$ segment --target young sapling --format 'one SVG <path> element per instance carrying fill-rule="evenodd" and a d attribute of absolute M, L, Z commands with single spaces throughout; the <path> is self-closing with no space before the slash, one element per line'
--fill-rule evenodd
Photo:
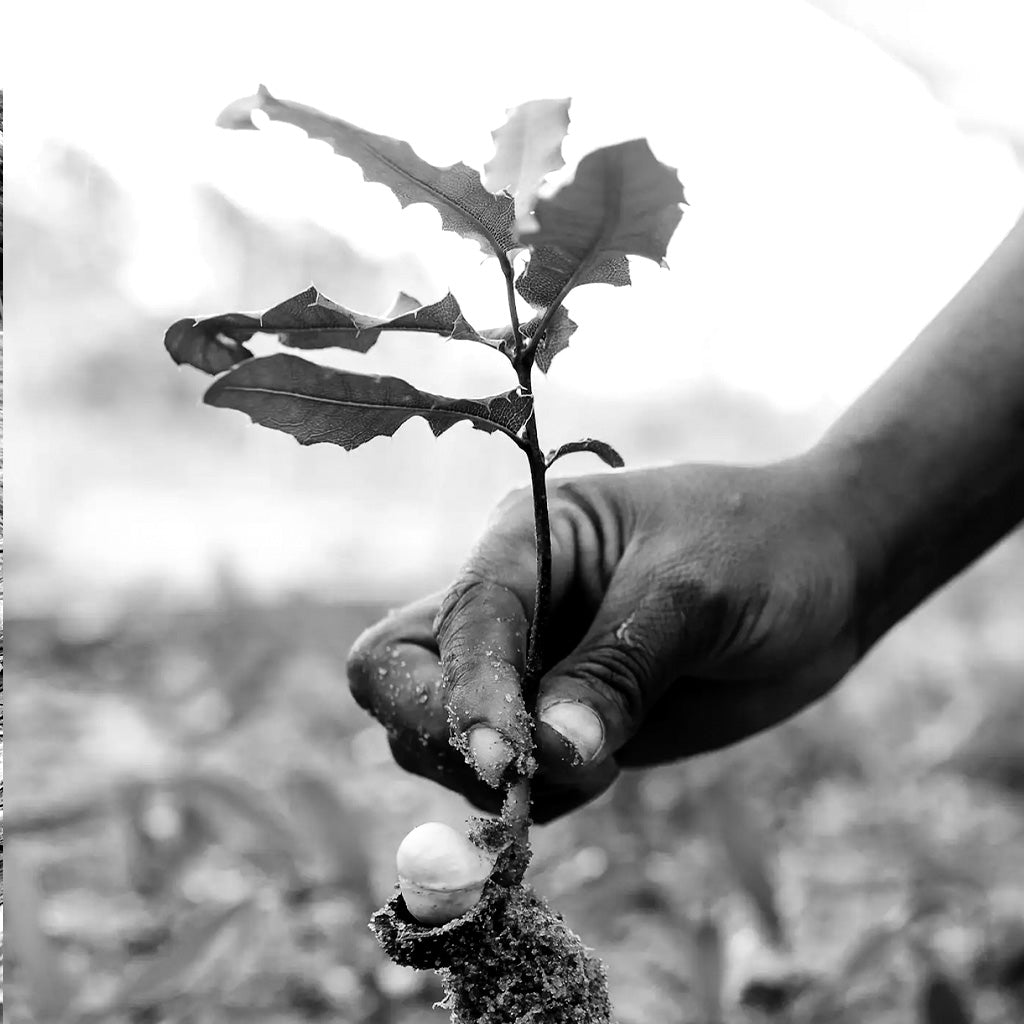
<path fill-rule="evenodd" d="M 661 263 L 686 201 L 676 172 L 656 159 L 645 140 L 636 139 L 598 149 L 582 158 L 572 180 L 547 197 L 538 196 L 545 178 L 564 165 L 560 148 L 569 125 L 569 100 L 535 100 L 512 109 L 507 123 L 493 134 L 495 154 L 482 175 L 463 163 L 438 168 L 420 159 L 408 144 L 370 132 L 297 103 L 277 99 L 261 86 L 257 94 L 229 105 L 217 122 L 228 129 L 253 129 L 252 112 L 294 125 L 358 164 L 367 180 L 388 185 L 403 206 L 424 201 L 439 210 L 442 226 L 477 242 L 503 273 L 509 323 L 482 331 L 468 323 L 454 295 L 411 309 L 404 302 L 386 317 L 346 309 L 312 287 L 259 314 L 234 313 L 180 320 L 169 328 L 164 344 L 174 360 L 216 376 L 203 401 L 243 411 L 256 423 L 292 434 L 301 444 L 332 443 L 350 450 L 376 437 L 390 437 L 413 416 L 425 419 L 436 437 L 463 420 L 483 432 L 503 434 L 527 456 L 533 497 L 537 564 L 535 604 L 526 649 L 521 711 L 509 721 L 509 738 L 516 755 L 503 778 L 486 780 L 507 790 L 502 816 L 496 820 L 473 819 L 466 837 L 438 822 L 420 826 L 408 835 L 398 850 L 399 890 L 371 923 L 383 947 L 397 962 L 441 972 L 453 1021 L 599 1024 L 610 1019 L 603 968 L 550 908 L 521 882 L 527 866 L 533 716 L 541 674 L 551 591 L 551 549 L 545 474 L 559 458 L 589 450 L 615 469 L 624 464 L 611 445 L 592 439 L 569 442 L 545 453 L 540 444 L 532 385 L 534 366 L 546 373 L 577 328 L 562 305 L 573 288 L 594 283 L 629 285 L 628 254 Z M 245 346 L 255 334 L 271 334 L 287 349 L 342 348 L 366 353 L 384 331 L 424 332 L 487 346 L 509 361 L 516 381 L 508 392 L 479 399 L 456 399 L 421 391 L 404 380 L 333 369 L 286 352 L 258 358 Z M 472 762 L 470 744 L 453 731 L 452 743 Z M 534 313 L 521 323 L 517 293 Z M 525 250 L 529 258 L 517 274 L 513 263 Z"/>

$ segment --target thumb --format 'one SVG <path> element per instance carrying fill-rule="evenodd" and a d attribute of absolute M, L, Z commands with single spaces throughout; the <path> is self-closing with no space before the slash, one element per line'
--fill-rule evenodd
<path fill-rule="evenodd" d="M 516 505 L 504 513 L 483 539 L 442 601 L 434 626 L 439 648 L 451 743 L 464 754 L 479 776 L 496 787 L 510 764 L 514 763 L 519 774 L 530 774 L 531 724 L 523 703 L 521 684 L 536 576 L 531 518 Z"/>
<path fill-rule="evenodd" d="M 637 573 L 622 565 L 612 580 L 590 629 L 571 654 L 553 667 L 541 682 L 538 705 L 537 755 L 547 775 L 568 779 L 612 755 L 638 731 L 648 711 L 678 674 L 684 653 L 684 616 L 680 601 L 653 581 L 650 572 Z"/>

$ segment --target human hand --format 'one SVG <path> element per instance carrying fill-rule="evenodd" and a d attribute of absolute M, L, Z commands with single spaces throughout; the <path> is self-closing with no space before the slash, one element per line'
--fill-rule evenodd
<path fill-rule="evenodd" d="M 831 689 L 861 654 L 857 623 L 857 561 L 821 468 L 807 456 L 765 467 L 678 466 L 554 481 L 549 484 L 553 560 L 551 613 L 538 699 L 532 817 L 540 823 L 566 813 L 606 790 L 621 768 L 652 765 L 732 744 L 791 716 Z M 348 671 L 353 694 L 388 730 L 392 752 L 401 766 L 465 794 L 475 804 L 492 812 L 502 803 L 499 782 L 523 766 L 531 748 L 530 727 L 520 689 L 536 580 L 532 500 L 528 492 L 515 492 L 504 501 L 458 577 L 446 593 L 429 597 L 392 614 L 362 635 L 352 650 Z"/>

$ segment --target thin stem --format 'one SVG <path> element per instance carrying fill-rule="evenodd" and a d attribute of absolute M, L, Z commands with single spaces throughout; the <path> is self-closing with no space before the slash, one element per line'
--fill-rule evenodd
<path fill-rule="evenodd" d="M 526 427 L 527 454 L 530 466 L 534 509 L 537 567 L 537 579 L 534 611 L 528 641 L 526 665 L 523 682 L 523 695 L 528 712 L 534 713 L 542 670 L 542 637 L 550 613 L 552 558 L 549 514 L 546 491 L 546 466 L 544 456 L 540 448 L 534 412 Z"/>
<path fill-rule="evenodd" d="M 499 253 L 498 258 L 505 279 L 507 298 L 513 332 L 513 351 L 510 356 L 514 365 L 521 355 L 521 350 L 525 340 L 522 336 L 516 304 L 513 272 L 511 263 L 505 253 Z"/>
<path fill-rule="evenodd" d="M 526 710 L 532 716 L 535 709 L 543 667 L 542 660 L 544 632 L 549 616 L 551 597 L 552 557 L 549 514 L 546 489 L 546 460 L 540 446 L 535 407 L 525 427 L 521 447 L 526 453 L 530 468 L 534 513 L 537 575 L 534 608 L 528 640 L 522 691 Z M 532 394 L 532 347 L 522 334 L 517 311 L 512 266 L 506 255 L 502 253 L 498 259 L 505 277 L 507 297 L 513 333 L 513 351 L 509 354 L 523 393 Z M 505 813 L 525 837 L 530 805 L 530 779 L 522 778 L 512 785 L 506 798 Z M 546 313 L 545 323 L 551 318 Z"/>

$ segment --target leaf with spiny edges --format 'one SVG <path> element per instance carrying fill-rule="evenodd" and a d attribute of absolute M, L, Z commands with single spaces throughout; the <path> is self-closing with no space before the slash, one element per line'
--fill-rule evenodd
<path fill-rule="evenodd" d="M 336 347 L 366 353 L 385 330 L 426 332 L 448 338 L 470 340 L 493 346 L 494 342 L 483 337 L 466 321 L 454 296 L 450 292 L 434 303 L 409 309 L 410 296 L 400 295 L 395 307 L 404 311 L 384 318 L 351 310 L 328 298 L 312 286 L 261 314 L 232 313 L 195 320 L 180 320 L 169 329 L 164 343 L 176 362 L 187 362 L 210 374 L 223 372 L 252 355 L 240 344 L 256 333 L 274 334 L 283 345 L 301 349 Z"/>
<path fill-rule="evenodd" d="M 418 300 L 404 291 L 400 291 L 387 315 L 388 319 L 393 319 L 419 308 L 423 304 Z"/>
<path fill-rule="evenodd" d="M 328 142 L 335 152 L 356 162 L 367 180 L 385 185 L 394 193 L 403 207 L 415 203 L 428 203 L 439 211 L 443 228 L 479 242 L 485 253 L 497 255 L 520 249 L 514 235 L 514 200 L 508 195 L 494 195 L 483 187 L 479 172 L 460 162 L 446 167 L 437 167 L 421 159 L 408 143 L 374 133 L 305 105 L 275 98 L 262 84 L 256 95 L 237 100 L 223 110 L 216 122 L 219 127 L 241 130 L 254 130 L 251 113 L 259 109 L 272 119 L 297 126 L 313 139 Z"/>
<path fill-rule="evenodd" d="M 535 356 L 535 363 L 542 372 L 547 373 L 554 358 L 569 345 L 569 341 L 578 326 L 568 315 L 564 308 L 559 306 L 552 316 L 544 333 L 537 345 Z M 535 318 L 526 325 L 528 336 L 534 336 L 529 329 L 532 325 L 534 330 L 539 326 L 540 318 Z"/>
<path fill-rule="evenodd" d="M 664 266 L 668 243 L 683 214 L 679 206 L 686 200 L 676 171 L 657 160 L 645 139 L 637 139 L 593 151 L 582 159 L 573 179 L 550 197 L 538 200 L 534 213 L 539 226 L 534 230 L 519 232 L 520 241 L 531 247 L 531 259 L 516 284 L 521 295 L 534 306 L 542 309 L 562 300 L 569 289 L 594 282 L 621 286 L 629 283 L 627 255 L 643 256 Z"/>
<path fill-rule="evenodd" d="M 492 134 L 495 145 L 495 156 L 484 166 L 483 185 L 493 193 L 507 192 L 514 196 L 516 222 L 519 229 L 534 227 L 532 211 L 540 185 L 548 174 L 565 166 L 560 147 L 568 129 L 570 98 L 558 100 L 546 99 L 529 101 L 507 111 L 509 117 L 506 123 Z"/>
<path fill-rule="evenodd" d="M 532 413 L 532 397 L 515 391 L 479 399 L 455 399 L 420 391 L 399 378 L 358 374 L 323 366 L 285 353 L 249 360 L 217 380 L 207 391 L 203 401 L 214 406 L 239 409 L 256 423 L 291 434 L 300 444 L 331 443 L 351 450 L 377 437 L 390 437 L 414 415 L 426 419 L 434 435 L 439 436 L 460 421 L 469 421 L 473 427 L 489 433 L 499 431 L 519 442 L 518 435 Z"/>
<path fill-rule="evenodd" d="M 535 355 L 535 363 L 542 372 L 547 373 L 555 356 L 566 348 L 578 325 L 569 317 L 564 308 L 560 306 L 553 315 L 537 347 Z M 479 332 L 486 342 L 494 343 L 505 352 L 511 351 L 513 336 L 511 324 L 501 328 L 487 329 Z M 527 337 L 532 338 L 542 321 L 542 317 L 538 316 L 521 325 L 520 330 Z"/>
<path fill-rule="evenodd" d="M 623 458 L 611 445 L 596 439 L 588 438 L 566 443 L 548 453 L 545 459 L 545 465 L 550 468 L 558 459 L 570 454 L 580 452 L 590 452 L 596 455 L 612 468 L 622 468 L 625 464 Z"/>
<path fill-rule="evenodd" d="M 252 353 L 241 344 L 241 340 L 247 340 L 253 333 L 246 328 L 252 318 L 245 314 L 228 314 L 213 324 L 188 318 L 177 321 L 166 332 L 164 342 L 167 351 L 177 365 L 189 365 L 211 375 L 222 373 L 241 362 L 252 357 Z M 232 330 L 245 338 L 231 336 Z"/>

